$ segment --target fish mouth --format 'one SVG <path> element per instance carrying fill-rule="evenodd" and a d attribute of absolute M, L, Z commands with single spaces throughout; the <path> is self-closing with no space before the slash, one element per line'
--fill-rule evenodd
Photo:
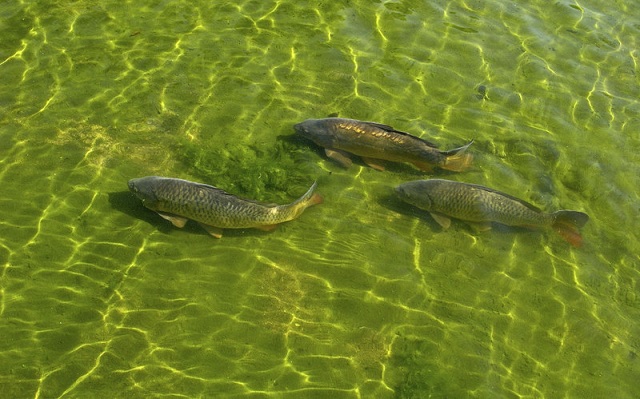
<path fill-rule="evenodd" d="M 396 195 L 400 198 L 406 198 L 406 194 L 404 189 L 405 188 L 401 186 L 397 186 L 396 188 L 395 186 L 395 191 Z"/>
<path fill-rule="evenodd" d="M 304 136 L 309 135 L 309 129 L 305 127 L 305 126 L 304 122 L 299 122 L 301 123 L 298 123 L 293 126 L 295 131 L 300 134 Z"/>

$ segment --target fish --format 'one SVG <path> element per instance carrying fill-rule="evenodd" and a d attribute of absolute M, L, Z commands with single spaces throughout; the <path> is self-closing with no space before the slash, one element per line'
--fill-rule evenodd
<path fill-rule="evenodd" d="M 583 212 L 568 210 L 561 210 L 550 213 L 544 212 L 533 205 L 513 196 L 484 186 L 441 179 L 429 179 L 412 181 L 401 184 L 395 188 L 396 193 L 401 200 L 418 208 L 428 211 L 435 221 L 445 229 L 449 228 L 452 218 L 477 224 L 482 229 L 490 229 L 493 222 L 503 225 L 538 229 L 553 228 L 564 239 L 576 248 L 582 245 L 583 239 L 579 231 L 589 220 L 589 216 Z"/>
<path fill-rule="evenodd" d="M 325 148 L 326 155 L 344 167 L 349 168 L 352 164 L 350 154 L 360 156 L 365 163 L 375 169 L 381 171 L 385 169 L 384 161 L 410 163 L 422 171 L 431 171 L 434 167 L 457 172 L 464 171 L 470 167 L 473 157 L 464 151 L 472 144 L 473 140 L 461 147 L 446 151 L 439 151 L 434 143 L 395 129 L 388 125 L 343 118 L 325 118 L 323 119 L 309 119 L 294 125 L 294 130 L 302 136 Z"/>
<path fill-rule="evenodd" d="M 314 193 L 317 186 L 315 181 L 307 192 L 294 202 L 285 205 L 267 204 L 248 199 L 243 199 L 214 186 L 175 178 L 155 176 L 148 176 L 129 180 L 128 187 L 133 194 L 140 199 L 145 207 L 155 212 L 178 228 L 183 228 L 188 220 L 192 220 L 198 223 L 211 235 L 216 238 L 222 238 L 223 229 L 255 228 L 267 231 L 273 230 L 279 224 L 295 219 L 300 216 L 307 207 L 323 202 L 321 195 Z"/>

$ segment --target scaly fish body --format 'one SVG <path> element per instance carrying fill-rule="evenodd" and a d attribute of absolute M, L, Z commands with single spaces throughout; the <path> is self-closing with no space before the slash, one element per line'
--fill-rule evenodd
<path fill-rule="evenodd" d="M 180 179 L 154 176 L 149 176 L 130 180 L 128 184 L 131 191 L 142 200 L 144 206 L 170 221 L 177 227 L 183 227 L 188 219 L 198 222 L 213 236 L 219 238 L 222 234 L 221 228 L 257 228 L 267 230 L 272 229 L 278 224 L 295 219 L 309 206 L 322 202 L 321 196 L 314 194 L 316 183 L 299 199 L 290 204 L 284 205 L 269 205 L 250 200 L 237 197 L 213 186 Z"/>
<path fill-rule="evenodd" d="M 510 226 L 516 226 L 534 228 L 553 228 L 574 246 L 580 246 L 582 239 L 578 231 L 590 218 L 583 212 L 563 210 L 552 213 L 546 213 L 534 206 L 522 200 L 504 193 L 483 186 L 438 179 L 407 182 L 396 187 L 396 192 L 403 201 L 429 212 L 439 224 L 445 228 L 449 227 L 451 217 L 470 222 L 485 224 L 494 222 Z"/>
<path fill-rule="evenodd" d="M 448 151 L 441 151 L 437 149 L 435 144 L 404 132 L 396 130 L 390 126 L 372 122 L 367 122 L 342 118 L 326 118 L 324 119 L 309 119 L 294 126 L 297 133 L 313 141 L 318 145 L 324 147 L 327 155 L 346 167 L 350 166 L 351 161 L 346 153 L 358 155 L 370 166 L 380 170 L 384 169 L 379 160 L 411 163 L 422 170 L 430 170 L 434 167 L 456 171 L 461 171 L 469 167 L 472 159 L 471 155 L 463 153 L 471 143 L 459 148 Z"/>

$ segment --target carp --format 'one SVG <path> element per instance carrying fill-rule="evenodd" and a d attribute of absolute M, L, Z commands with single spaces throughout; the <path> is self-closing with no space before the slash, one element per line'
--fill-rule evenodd
<path fill-rule="evenodd" d="M 439 179 L 413 181 L 401 184 L 396 189 L 397 196 L 405 202 L 424 210 L 428 211 L 435 221 L 445 229 L 449 227 L 451 222 L 450 218 L 481 224 L 489 229 L 491 221 L 505 225 L 532 228 L 554 228 L 566 241 L 578 248 L 582 243 L 582 237 L 578 229 L 584 226 L 590 218 L 586 213 L 569 210 L 561 210 L 551 213 L 544 212 L 533 205 L 515 197 L 484 186 Z"/>
<path fill-rule="evenodd" d="M 154 176 L 148 176 L 140 178 L 131 179 L 128 183 L 129 188 L 143 203 L 145 207 L 156 212 L 177 227 L 182 228 L 189 219 L 198 223 L 212 236 L 218 238 L 222 237 L 222 229 L 256 228 L 263 230 L 273 230 L 278 224 L 295 219 L 308 207 L 322 202 L 322 197 L 314 191 L 317 185 L 315 182 L 304 195 L 288 205 L 266 204 L 251 200 L 238 197 L 213 186 L 180 179 Z"/>
<path fill-rule="evenodd" d="M 472 160 L 472 155 L 466 153 L 467 148 L 472 144 L 473 140 L 461 147 L 446 151 L 438 150 L 435 144 L 384 124 L 341 118 L 327 118 L 323 119 L 310 119 L 294 125 L 295 132 L 325 148 L 326 155 L 346 168 L 353 164 L 349 154 L 359 155 L 366 164 L 377 170 L 384 170 L 383 161 L 402 162 L 410 163 L 422 171 L 431 171 L 434 167 L 457 172 L 464 171 L 470 167 Z"/>

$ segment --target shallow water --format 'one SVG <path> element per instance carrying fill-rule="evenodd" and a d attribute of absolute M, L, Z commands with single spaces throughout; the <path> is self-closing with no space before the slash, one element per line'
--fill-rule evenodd
<path fill-rule="evenodd" d="M 638 72 L 640 13 L 631 2 L 506 2 L 482 1 L 292 2 L 247 1 L 217 5 L 212 2 L 14 2 L 0 9 L 0 181 L 3 186 L 0 210 L 0 382 L 6 397 L 210 397 L 345 398 L 499 397 L 634 398 L 640 366 L 640 310 L 638 221 L 640 174 L 640 112 Z M 316 179 L 325 202 L 274 231 L 229 230 L 217 241 L 195 225 L 179 230 L 148 210 L 126 190 L 128 178 L 159 174 L 206 182 L 245 197 L 281 203 L 295 199 Z M 587 212 L 592 218 L 583 230 L 585 246 L 575 250 L 553 232 L 506 229 L 478 232 L 459 222 L 445 232 L 427 215 L 395 200 L 392 188 L 402 182 L 431 176 L 492 186 L 550 211 L 565 208 Z M 474 169 L 464 173 L 423 173 L 401 164 L 379 173 L 358 161 L 347 171 L 326 158 L 321 149 L 293 134 L 294 122 L 333 115 L 385 123 L 452 148 L 473 139 Z"/>

